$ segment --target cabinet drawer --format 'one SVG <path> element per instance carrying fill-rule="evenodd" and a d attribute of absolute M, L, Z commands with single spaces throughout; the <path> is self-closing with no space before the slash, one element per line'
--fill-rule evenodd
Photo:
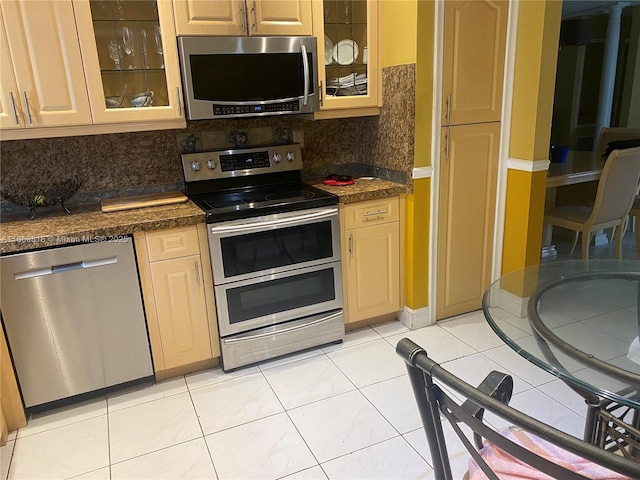
<path fill-rule="evenodd" d="M 191 226 L 146 232 L 146 241 L 148 249 L 149 262 L 199 254 L 199 246 L 197 229 L 195 225 Z"/>
<path fill-rule="evenodd" d="M 399 221 L 399 199 L 397 196 L 359 202 L 345 206 L 344 213 L 345 229 L 349 229 L 389 222 L 394 221 Z"/>

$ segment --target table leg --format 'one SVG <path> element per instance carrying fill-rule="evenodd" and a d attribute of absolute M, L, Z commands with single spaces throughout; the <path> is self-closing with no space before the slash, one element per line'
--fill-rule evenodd
<path fill-rule="evenodd" d="M 543 230 L 542 245 L 541 258 L 543 259 L 555 256 L 558 254 L 555 246 L 552 242 L 552 234 L 553 226 L 549 224 L 543 224 Z M 549 187 L 546 189 L 545 202 L 545 210 L 546 210 L 555 206 L 556 196 L 556 187 Z"/>

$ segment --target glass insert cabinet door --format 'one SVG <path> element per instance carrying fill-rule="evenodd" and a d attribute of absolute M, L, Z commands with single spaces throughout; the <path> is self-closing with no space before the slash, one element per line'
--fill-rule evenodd
<path fill-rule="evenodd" d="M 175 38 L 175 30 L 170 2 L 147 0 L 78 0 L 74 5 L 78 22 L 78 29 L 86 65 L 86 73 L 93 113 L 103 117 L 96 120 L 117 121 L 172 118 L 181 117 L 179 75 Z"/>
<path fill-rule="evenodd" d="M 322 0 L 322 11 L 314 10 L 314 20 L 317 32 L 321 31 L 322 35 L 318 34 L 319 66 L 319 77 L 323 83 L 323 107 L 338 108 L 377 106 L 378 98 L 378 0 Z"/>

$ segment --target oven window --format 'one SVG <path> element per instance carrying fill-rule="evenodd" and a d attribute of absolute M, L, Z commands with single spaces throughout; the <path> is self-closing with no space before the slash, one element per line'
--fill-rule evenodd
<path fill-rule="evenodd" d="M 323 259 L 329 259 L 333 256 L 332 241 L 332 225 L 331 220 L 309 224 L 224 238 L 220 239 L 225 279 L 234 276 Z"/>
<path fill-rule="evenodd" d="M 226 290 L 229 320 L 231 324 L 237 323 L 252 319 L 322 303 L 332 301 L 336 298 L 333 267 L 326 269 L 283 278 L 230 289 Z"/>

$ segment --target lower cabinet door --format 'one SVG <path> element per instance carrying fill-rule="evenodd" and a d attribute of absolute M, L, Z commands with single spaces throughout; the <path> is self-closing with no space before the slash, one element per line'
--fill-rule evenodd
<path fill-rule="evenodd" d="M 212 358 L 209 329 L 204 289 L 201 260 L 199 254 L 150 263 L 153 288 L 165 364 L 165 368 L 169 369 Z"/>
<path fill-rule="evenodd" d="M 394 221 L 389 223 L 361 228 L 346 231 L 346 299 L 346 322 L 353 322 L 394 312 L 400 310 L 400 288 L 399 223 Z"/>

